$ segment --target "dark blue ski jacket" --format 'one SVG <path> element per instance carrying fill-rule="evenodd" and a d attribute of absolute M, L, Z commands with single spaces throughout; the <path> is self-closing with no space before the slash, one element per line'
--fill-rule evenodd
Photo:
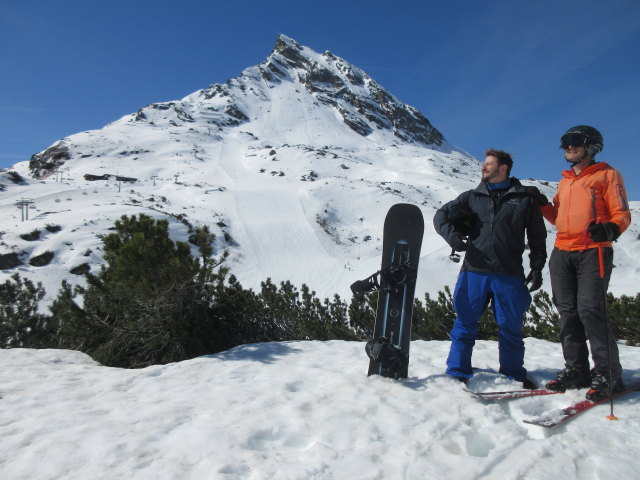
<path fill-rule="evenodd" d="M 500 195 L 491 195 L 485 182 L 481 182 L 476 189 L 464 192 L 455 199 L 442 206 L 436 213 L 433 220 L 436 231 L 452 246 L 455 237 L 460 235 L 449 218 L 449 212 L 454 205 L 468 209 L 472 214 L 471 230 L 468 239 L 468 245 L 461 270 L 465 271 L 494 273 L 524 277 L 522 259 L 525 248 L 525 232 L 529 251 L 530 269 L 542 270 L 547 257 L 546 248 L 546 228 L 537 203 L 531 195 L 521 184 L 518 179 L 511 177 L 511 188 Z"/>

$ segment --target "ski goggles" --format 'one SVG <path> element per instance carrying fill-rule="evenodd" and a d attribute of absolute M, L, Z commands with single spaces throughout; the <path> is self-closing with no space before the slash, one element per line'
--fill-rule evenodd
<path fill-rule="evenodd" d="M 561 137 L 560 142 L 560 148 L 565 149 L 571 146 L 577 147 L 582 146 L 586 146 L 588 142 L 588 138 L 584 135 L 580 133 L 567 133 Z"/>

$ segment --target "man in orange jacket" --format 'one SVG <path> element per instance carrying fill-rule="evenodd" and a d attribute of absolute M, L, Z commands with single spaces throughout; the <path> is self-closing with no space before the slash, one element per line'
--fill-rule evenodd
<path fill-rule="evenodd" d="M 603 148 L 603 137 L 595 128 L 588 126 L 577 126 L 569 129 L 560 139 L 565 158 L 572 166 L 564 171 L 552 203 L 547 203 L 543 195 L 538 196 L 543 216 L 557 228 L 556 242 L 549 261 L 550 275 L 554 302 L 560 314 L 561 340 L 566 367 L 557 373 L 555 380 L 547 383 L 546 388 L 557 391 L 573 388 L 589 387 L 586 398 L 593 401 L 601 400 L 624 388 L 621 376 L 622 370 L 619 360 L 618 349 L 612 334 L 606 311 L 606 293 L 613 265 L 613 251 L 612 244 L 629 225 L 631 219 L 623 179 L 619 172 L 604 162 L 595 162 L 594 158 Z M 587 338 L 595 368 L 590 371 Z"/>

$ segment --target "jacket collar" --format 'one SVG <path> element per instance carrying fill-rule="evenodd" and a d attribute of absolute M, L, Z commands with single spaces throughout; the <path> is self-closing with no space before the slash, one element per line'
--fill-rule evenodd
<path fill-rule="evenodd" d="M 572 167 L 571 168 L 562 172 L 562 176 L 570 179 L 574 179 L 580 176 L 583 176 L 608 168 L 608 164 L 605 162 L 596 162 L 583 169 L 579 175 L 576 175 Z"/>
<path fill-rule="evenodd" d="M 519 192 L 524 190 L 519 180 L 515 177 L 510 177 L 511 181 L 511 186 L 507 192 Z M 474 191 L 485 195 L 489 195 L 489 189 L 488 189 L 485 181 L 481 181 L 479 185 L 476 187 Z"/>

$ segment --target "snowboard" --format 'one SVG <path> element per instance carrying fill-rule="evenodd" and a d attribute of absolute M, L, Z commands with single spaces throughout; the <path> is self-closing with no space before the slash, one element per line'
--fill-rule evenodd
<path fill-rule="evenodd" d="M 413 307 L 419 258 L 424 230 L 424 221 L 420 208 L 411 204 L 396 204 L 391 207 L 386 216 L 384 225 L 381 269 L 366 279 L 355 283 L 350 287 L 354 293 L 364 293 L 375 291 L 379 293 L 373 337 L 366 345 L 366 352 L 370 359 L 368 375 L 375 374 L 394 379 L 406 378 L 408 374 L 409 353 Z"/>

